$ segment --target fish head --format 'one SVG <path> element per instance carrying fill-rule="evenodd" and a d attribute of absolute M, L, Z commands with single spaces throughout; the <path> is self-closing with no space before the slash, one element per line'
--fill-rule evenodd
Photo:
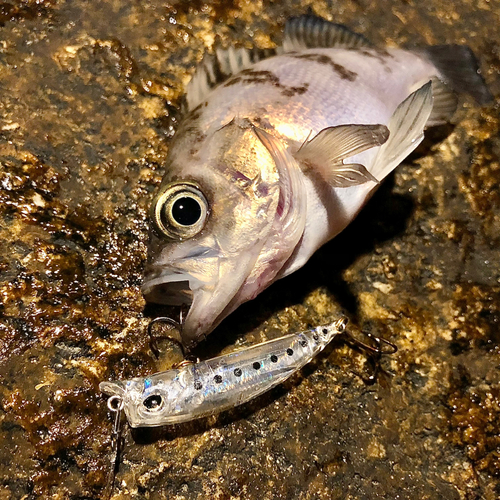
<path fill-rule="evenodd" d="M 267 132 L 257 132 L 253 124 L 233 121 L 209 134 L 188 130 L 175 139 L 169 152 L 168 163 L 162 184 L 152 203 L 150 214 L 150 241 L 142 291 L 148 302 L 178 306 L 184 304 L 190 306 L 181 331 L 182 343 L 189 349 L 205 337 L 224 317 L 241 303 L 253 297 L 276 273 L 280 265 L 277 258 L 269 258 L 264 263 L 263 250 L 274 244 L 269 243 L 277 237 L 276 229 L 292 194 L 283 192 L 283 180 L 277 165 L 286 161 L 282 156 L 287 154 L 282 146 L 281 157 L 265 139 Z"/>

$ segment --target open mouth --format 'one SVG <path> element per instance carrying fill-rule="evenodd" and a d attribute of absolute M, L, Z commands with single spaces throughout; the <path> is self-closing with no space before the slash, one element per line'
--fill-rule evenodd
<path fill-rule="evenodd" d="M 146 278 L 141 290 L 146 300 L 153 303 L 174 306 L 191 305 L 193 301 L 193 294 L 188 277 L 184 274 L 174 274 L 171 273 L 149 278 L 146 274 Z"/>

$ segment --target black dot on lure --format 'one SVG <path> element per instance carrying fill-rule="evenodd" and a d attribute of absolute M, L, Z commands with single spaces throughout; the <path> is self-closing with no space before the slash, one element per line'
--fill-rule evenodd
<path fill-rule="evenodd" d="M 155 410 L 159 408 L 162 404 L 162 397 L 159 395 L 151 395 L 146 398 L 143 402 L 144 407 L 149 410 Z"/>

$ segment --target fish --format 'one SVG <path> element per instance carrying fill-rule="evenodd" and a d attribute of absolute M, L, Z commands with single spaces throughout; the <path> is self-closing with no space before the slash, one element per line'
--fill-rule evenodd
<path fill-rule="evenodd" d="M 119 409 L 123 408 L 130 426 L 134 428 L 141 427 L 153 427 L 185 422 L 227 410 L 257 397 L 285 380 L 309 362 L 318 354 L 336 337 L 345 331 L 346 319 L 342 318 L 334 322 L 298 333 L 291 334 L 201 362 L 183 364 L 181 367 L 153 374 L 144 378 L 139 377 L 122 381 L 105 381 L 100 383 L 100 391 L 112 397 L 119 398 Z"/>
<path fill-rule="evenodd" d="M 466 45 L 445 45 L 412 50 L 375 47 L 365 38 L 342 26 L 310 14 L 291 18 L 285 27 L 282 45 L 275 50 L 233 48 L 217 49 L 202 60 L 186 89 L 185 114 L 169 146 L 164 177 L 150 207 L 150 236 L 142 292 L 148 302 L 189 308 L 183 320 L 181 340 L 188 351 L 201 341 L 226 317 L 241 304 L 252 299 L 278 279 L 284 278 L 303 266 L 317 249 L 336 236 L 353 220 L 383 180 L 420 144 L 426 128 L 448 122 L 457 107 L 457 92 L 468 92 L 481 105 L 493 99 L 479 72 L 475 56 Z"/>

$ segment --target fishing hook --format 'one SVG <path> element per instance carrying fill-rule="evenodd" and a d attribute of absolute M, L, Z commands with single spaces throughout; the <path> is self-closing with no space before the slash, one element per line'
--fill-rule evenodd
<path fill-rule="evenodd" d="M 182 310 L 181 311 L 180 318 L 179 322 L 168 317 L 158 317 L 152 320 L 149 324 L 147 328 L 148 334 L 150 339 L 149 343 L 151 350 L 158 360 L 160 353 L 158 346 L 158 337 L 155 336 L 153 332 L 153 326 L 159 323 L 165 323 L 169 325 L 180 332 L 182 331 L 182 323 L 183 319 Z M 183 357 L 185 357 L 185 349 L 181 341 L 172 336 L 164 335 L 160 337 L 171 341 L 177 345 L 181 350 Z"/>

